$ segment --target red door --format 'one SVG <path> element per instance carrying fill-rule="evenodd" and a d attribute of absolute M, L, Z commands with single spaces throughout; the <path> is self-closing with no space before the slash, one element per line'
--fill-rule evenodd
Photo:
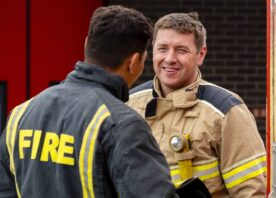
<path fill-rule="evenodd" d="M 1 40 L 0 51 L 1 68 L 0 77 L 0 129 L 4 128 L 1 121 L 13 107 L 38 93 L 52 84 L 63 80 L 68 72 L 72 70 L 76 61 L 83 60 L 83 50 L 85 37 L 88 30 L 90 18 L 94 10 L 103 4 L 101 0 L 83 0 L 35 1 L 27 0 L 23 1 L 15 0 L 17 1 L 2 0 L 0 7 L 0 23 L 1 27 L 0 36 Z"/>
<path fill-rule="evenodd" d="M 76 61 L 83 60 L 84 41 L 87 34 L 90 18 L 93 10 L 101 5 L 101 0 L 61 0 L 57 1 L 51 0 L 53 1 L 32 1 L 31 6 L 31 33 L 30 31 L 31 38 L 30 53 L 31 51 L 30 68 L 30 95 L 32 96 L 36 94 L 47 87 L 52 83 L 58 82 L 64 79 L 67 73 L 73 69 Z"/>

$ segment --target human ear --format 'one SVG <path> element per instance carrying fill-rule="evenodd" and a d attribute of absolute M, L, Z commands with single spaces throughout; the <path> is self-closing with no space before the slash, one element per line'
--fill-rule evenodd
<path fill-rule="evenodd" d="M 205 57 L 207 53 L 207 47 L 205 46 L 206 47 L 202 47 L 198 55 L 197 63 L 199 67 L 200 66 L 204 63 L 203 62 Z"/>
<path fill-rule="evenodd" d="M 141 58 L 139 53 L 137 52 L 133 54 L 132 54 L 129 59 L 128 68 L 128 69 L 130 73 L 130 74 L 134 74 L 136 69 L 138 69 L 135 67 L 139 66 L 140 61 L 140 57 Z"/>

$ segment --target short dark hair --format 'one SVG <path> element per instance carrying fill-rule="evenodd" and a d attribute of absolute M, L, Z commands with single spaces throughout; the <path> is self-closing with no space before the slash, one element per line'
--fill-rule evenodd
<path fill-rule="evenodd" d="M 136 52 L 141 54 L 145 51 L 149 44 L 152 37 L 153 29 L 152 25 L 149 19 L 144 16 L 143 14 L 136 10 L 118 5 L 114 5 L 106 7 L 101 7 L 95 10 L 91 18 L 87 41 L 85 52 L 85 58 L 90 60 L 94 63 L 113 69 L 119 66 L 127 57 Z"/>
<path fill-rule="evenodd" d="M 162 17 L 155 23 L 153 39 L 153 43 L 154 43 L 158 32 L 160 29 L 171 29 L 181 33 L 190 33 L 194 34 L 195 38 L 195 43 L 198 53 L 202 47 L 206 46 L 206 36 L 207 38 L 206 30 L 202 23 L 199 21 L 197 12 L 191 12 L 189 13 L 174 13 L 166 15 Z"/>

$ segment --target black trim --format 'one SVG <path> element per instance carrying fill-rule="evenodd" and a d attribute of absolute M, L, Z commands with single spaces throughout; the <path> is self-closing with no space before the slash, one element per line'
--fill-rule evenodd
<path fill-rule="evenodd" d="M 158 94 L 157 93 L 153 88 L 153 80 L 150 80 L 130 90 L 130 95 L 134 94 L 134 93 L 148 89 L 151 89 L 152 91 L 153 99 L 147 104 L 145 112 L 145 117 L 151 117 L 156 115 L 157 103 Z"/>
<path fill-rule="evenodd" d="M 157 99 L 155 98 L 153 99 L 147 104 L 145 112 L 145 118 L 151 117 L 156 115 L 157 103 Z"/>
<path fill-rule="evenodd" d="M 208 85 L 200 85 L 198 89 L 197 96 L 198 99 L 204 100 L 208 102 L 214 106 L 218 109 L 223 113 L 226 114 L 232 107 L 243 103 L 242 101 L 234 97 L 232 94 L 225 90 L 219 87 Z"/>
<path fill-rule="evenodd" d="M 31 69 L 30 65 L 31 59 L 30 61 L 31 57 L 31 4 L 30 0 L 26 0 L 26 99 L 29 99 L 30 97 L 30 83 L 31 75 L 30 77 Z"/>
<path fill-rule="evenodd" d="M 154 98 L 158 98 L 159 97 L 157 92 L 153 89 L 152 90 L 152 94 Z"/>

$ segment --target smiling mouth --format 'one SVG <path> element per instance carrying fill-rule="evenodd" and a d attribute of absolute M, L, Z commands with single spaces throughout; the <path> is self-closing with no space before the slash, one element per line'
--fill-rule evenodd
<path fill-rule="evenodd" d="M 180 69 L 179 68 L 167 67 L 162 67 L 162 69 L 169 73 L 173 73 L 179 71 Z"/>

